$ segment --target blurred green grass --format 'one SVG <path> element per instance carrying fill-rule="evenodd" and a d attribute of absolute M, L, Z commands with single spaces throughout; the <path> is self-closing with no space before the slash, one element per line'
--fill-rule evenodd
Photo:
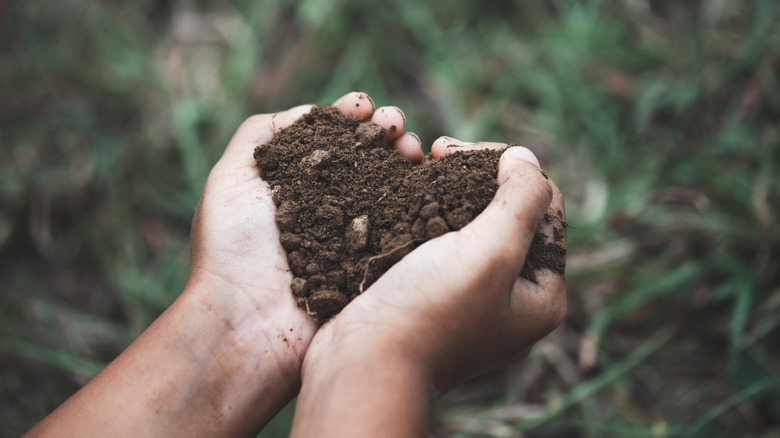
<path fill-rule="evenodd" d="M 577 227 L 569 233 L 569 315 L 563 326 L 540 344 L 525 363 L 473 380 L 436 403 L 433 435 L 459 437 L 527 436 L 648 437 L 683 436 L 774 437 L 780 435 L 780 208 L 780 122 L 780 5 L 770 0 L 742 1 L 603 0 L 514 2 L 249 1 L 232 2 L 155 0 L 42 2 L 0 2 L 0 436 L 17 436 L 52 410 L 131 342 L 176 296 L 187 278 L 189 222 L 205 178 L 238 124 L 250 114 L 283 109 L 306 102 L 326 103 L 355 88 L 370 93 L 377 103 L 403 107 L 410 127 L 428 144 L 443 133 L 468 140 L 516 141 L 533 149 L 567 198 L 567 219 Z M 292 411 L 288 407 L 262 436 L 286 436 Z"/>

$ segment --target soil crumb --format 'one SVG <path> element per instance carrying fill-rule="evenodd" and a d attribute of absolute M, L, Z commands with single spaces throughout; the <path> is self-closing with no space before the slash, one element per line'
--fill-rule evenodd
<path fill-rule="evenodd" d="M 289 265 L 294 277 L 290 286 L 300 305 L 319 323 L 327 321 L 367 288 L 394 264 L 427 240 L 461 228 L 482 212 L 492 199 L 497 189 L 496 177 L 498 161 L 502 151 L 476 151 L 451 154 L 426 166 L 415 166 L 388 146 L 383 128 L 373 123 L 342 116 L 332 105 L 317 106 L 289 127 L 276 134 L 270 142 L 256 147 L 254 156 L 264 178 L 272 188 L 281 243 L 287 253 Z M 536 283 L 536 270 L 544 268 L 563 274 L 565 267 L 565 248 L 559 243 L 565 236 L 561 212 L 545 216 L 544 222 L 553 224 L 554 236 L 546 236 L 539 231 L 534 238 L 521 277 Z"/>

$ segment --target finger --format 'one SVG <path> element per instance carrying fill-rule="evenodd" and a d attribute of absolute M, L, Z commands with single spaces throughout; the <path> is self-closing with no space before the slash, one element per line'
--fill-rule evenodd
<path fill-rule="evenodd" d="M 440 137 L 432 144 L 431 153 L 434 159 L 438 159 L 448 154 L 461 151 L 465 151 L 485 149 L 503 149 L 510 146 L 504 143 L 490 142 L 481 142 L 473 143 L 461 141 L 451 137 L 444 136 Z"/>
<path fill-rule="evenodd" d="M 403 134 L 406 120 L 404 114 L 399 108 L 392 106 L 385 106 L 376 110 L 371 118 L 371 122 L 375 123 L 384 128 L 386 133 L 386 138 L 389 144 L 391 143 Z"/>
<path fill-rule="evenodd" d="M 473 246 L 482 250 L 472 256 L 476 258 L 474 263 L 491 265 L 494 272 L 505 273 L 507 281 L 513 281 L 521 269 L 533 237 L 553 198 L 553 189 L 536 164 L 538 162 L 531 151 L 523 147 L 510 147 L 500 158 L 498 172 L 498 181 L 499 187 L 492 201 L 482 213 L 464 228 L 466 238 L 473 239 Z"/>
<path fill-rule="evenodd" d="M 346 95 L 338 99 L 333 105 L 335 107 L 345 116 L 366 120 L 370 118 L 374 112 L 374 102 L 366 93 L 358 92 L 351 92 Z"/>
<path fill-rule="evenodd" d="M 399 153 L 405 157 L 414 164 L 420 164 L 423 160 L 424 156 L 420 139 L 415 133 L 404 133 L 392 143 L 392 147 Z"/>
<path fill-rule="evenodd" d="M 245 164 L 255 165 L 253 154 L 255 147 L 268 142 L 279 131 L 289 126 L 302 116 L 311 111 L 314 105 L 302 105 L 274 114 L 263 114 L 251 116 L 242 123 L 230 141 L 220 161 L 234 165 Z"/>
<path fill-rule="evenodd" d="M 553 198 L 544 221 L 540 225 L 539 230 L 545 237 L 545 243 L 554 243 L 560 245 L 565 249 L 566 247 L 566 236 L 567 224 L 565 224 L 565 209 L 563 196 L 557 186 L 551 179 L 547 181 L 551 185 L 553 192 Z"/>
<path fill-rule="evenodd" d="M 553 330 L 560 325 L 566 314 L 566 296 L 565 277 L 563 273 L 554 271 L 547 268 L 535 270 L 536 284 L 521 278 L 517 279 L 513 292 L 510 306 L 514 315 L 523 315 L 523 318 L 516 318 L 516 323 L 521 325 L 514 330 L 532 334 L 536 331 L 535 337 L 540 338 Z M 544 236 L 545 243 L 559 246 L 563 251 L 561 262 L 565 263 L 566 236 L 565 213 L 564 199 L 560 191 L 552 181 L 548 180 L 552 190 L 552 200 L 544 218 L 538 228 L 537 232 Z M 528 293 L 529 287 L 537 293 Z"/>

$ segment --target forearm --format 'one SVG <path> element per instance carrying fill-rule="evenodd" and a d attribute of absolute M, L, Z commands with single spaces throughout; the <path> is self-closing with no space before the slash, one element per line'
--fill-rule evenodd
<path fill-rule="evenodd" d="M 340 349 L 315 363 L 308 362 L 305 368 L 301 393 L 298 399 L 291 437 L 421 437 L 428 436 L 428 420 L 430 407 L 433 397 L 433 385 L 429 377 L 415 361 L 394 350 L 372 344 L 367 340 L 365 345 L 356 345 L 351 350 Z"/>
<path fill-rule="evenodd" d="M 211 298 L 218 295 L 203 285 L 189 285 L 181 297 L 120 356 L 69 400 L 29 433 L 30 436 L 194 436 L 252 436 L 295 395 L 298 388 L 297 370 L 279 370 L 275 356 L 279 354 L 271 343 L 274 327 L 260 318 L 254 321 L 237 322 L 230 316 L 237 301 L 227 304 Z"/>

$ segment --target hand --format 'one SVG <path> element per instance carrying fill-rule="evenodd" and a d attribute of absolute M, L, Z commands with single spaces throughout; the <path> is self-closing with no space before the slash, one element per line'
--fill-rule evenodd
<path fill-rule="evenodd" d="M 520 360 L 526 356 L 533 344 L 560 324 L 566 312 L 564 276 L 547 270 L 537 273 L 538 285 L 518 277 L 537 228 L 552 240 L 554 226 L 566 231 L 559 222 L 540 223 L 547 212 L 553 215 L 564 210 L 563 199 L 557 187 L 542 175 L 535 157 L 526 148 L 512 147 L 501 156 L 498 175 L 499 189 L 488 208 L 466 227 L 427 242 L 405 257 L 317 333 L 305 358 L 303 374 L 303 389 L 299 398 L 293 436 L 304 436 L 316 429 L 321 436 L 357 436 L 384 431 L 381 436 L 416 436 L 424 432 L 427 407 L 430 399 L 470 377 Z M 431 147 L 435 159 L 443 156 L 454 139 L 441 138 Z M 482 143 L 456 148 L 462 150 L 486 147 L 495 148 L 509 145 Z M 333 411 L 344 405 L 354 406 L 347 412 Z"/>
<path fill-rule="evenodd" d="M 83 388 L 29 432 L 29 436 L 71 436 L 75 437 L 108 436 L 254 436 L 299 390 L 302 359 L 317 328 L 306 313 L 296 306 L 290 286 L 291 277 L 274 218 L 275 210 L 268 185 L 263 181 L 253 159 L 254 148 L 310 110 L 311 106 L 301 106 L 280 113 L 254 116 L 242 124 L 209 176 L 193 220 L 191 243 L 191 272 L 185 289 L 176 301 L 115 360 Z M 419 139 L 413 134 L 403 134 L 404 116 L 397 108 L 385 107 L 374 111 L 373 102 L 363 93 L 349 93 L 334 104 L 344 114 L 374 121 L 386 128 L 396 125 L 394 133 L 388 129 L 388 139 L 399 152 L 419 162 L 422 156 Z"/>
<path fill-rule="evenodd" d="M 274 358 L 279 362 L 273 366 L 283 372 L 285 380 L 297 389 L 299 384 L 301 363 L 317 326 L 305 312 L 297 306 L 290 288 L 292 277 L 274 218 L 275 212 L 269 185 L 263 180 L 253 158 L 254 147 L 271 140 L 274 134 L 290 125 L 311 109 L 312 105 L 304 105 L 280 113 L 253 116 L 243 123 L 231 140 L 223 156 L 210 173 L 194 218 L 191 235 L 191 281 L 209 284 L 204 290 L 224 292 L 217 298 L 229 303 L 229 308 L 236 313 L 229 316 L 233 325 L 248 325 L 271 341 Z M 334 105 L 344 115 L 372 121 L 385 128 L 388 141 L 397 151 L 418 164 L 423 157 L 420 141 L 416 135 L 404 132 L 405 117 L 397 107 L 383 107 L 374 111 L 374 103 L 366 94 L 353 92 L 339 99 Z"/>

